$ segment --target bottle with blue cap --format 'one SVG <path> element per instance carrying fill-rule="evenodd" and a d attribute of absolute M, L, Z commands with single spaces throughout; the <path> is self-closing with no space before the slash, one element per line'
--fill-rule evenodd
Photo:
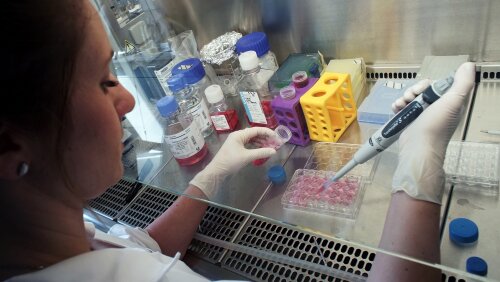
<path fill-rule="evenodd" d="M 261 68 L 270 70 L 275 71 L 279 68 L 275 54 L 271 51 L 268 39 L 264 32 L 253 32 L 242 37 L 237 41 L 236 46 L 236 50 L 238 55 L 245 52 L 250 51 L 255 51 L 259 59 L 259 64 Z"/>
<path fill-rule="evenodd" d="M 189 58 L 182 61 L 175 65 L 172 69 L 172 75 L 177 75 L 181 74 L 184 76 L 185 82 L 188 85 L 198 88 L 200 93 L 204 93 L 205 89 L 212 84 L 211 80 L 207 75 L 203 64 L 200 59 L 196 58 Z"/>
<path fill-rule="evenodd" d="M 208 149 L 207 145 L 191 114 L 182 110 L 173 96 L 166 96 L 157 101 L 156 105 L 159 112 L 163 118 L 164 136 L 164 140 L 173 156 L 181 166 L 186 166 L 195 164 L 202 160 L 207 155 Z"/>
<path fill-rule="evenodd" d="M 198 88 L 188 84 L 189 78 L 183 73 L 174 75 L 167 80 L 168 87 L 172 91 L 174 96 L 178 103 L 180 108 L 186 112 L 192 114 L 194 121 L 202 133 L 203 137 L 209 136 L 213 131 L 212 123 L 210 117 L 208 108 L 206 103 Z"/>

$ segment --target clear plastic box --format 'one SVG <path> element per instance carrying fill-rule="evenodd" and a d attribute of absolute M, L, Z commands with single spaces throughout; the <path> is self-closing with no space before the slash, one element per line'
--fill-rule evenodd
<path fill-rule="evenodd" d="M 361 145 L 356 144 L 334 143 L 324 142 L 319 142 L 315 144 L 314 143 L 312 152 L 304 167 L 304 169 L 327 171 L 337 172 L 346 164 L 351 160 L 353 156 L 361 146 Z M 374 172 L 379 160 L 379 156 L 377 156 L 362 164 L 357 165 L 354 169 L 350 171 L 347 175 L 363 176 L 365 183 L 371 183 L 374 175 Z"/>
<path fill-rule="evenodd" d="M 325 181 L 333 176 L 335 172 L 302 169 L 298 169 L 293 175 L 281 200 L 283 208 L 321 213 L 351 219 L 355 219 L 359 211 L 364 193 L 365 187 L 362 177 L 358 176 L 349 175 L 330 185 L 327 189 L 323 189 L 323 185 Z"/>
<path fill-rule="evenodd" d="M 383 124 L 395 115 L 392 110 L 391 106 L 394 101 L 403 95 L 404 91 L 410 86 L 417 82 L 417 80 L 380 79 L 375 84 L 372 88 L 368 96 L 364 100 L 358 109 L 358 121 L 370 123 Z"/>
<path fill-rule="evenodd" d="M 444 169 L 446 173 L 446 180 L 452 184 L 464 184 L 461 186 L 470 186 L 487 188 L 486 191 L 494 192 L 498 193 L 499 181 L 499 168 L 500 144 L 485 143 L 469 142 L 451 141 L 448 146 L 444 164 Z"/>

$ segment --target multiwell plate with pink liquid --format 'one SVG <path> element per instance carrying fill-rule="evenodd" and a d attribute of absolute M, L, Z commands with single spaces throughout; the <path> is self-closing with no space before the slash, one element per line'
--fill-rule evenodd
<path fill-rule="evenodd" d="M 303 169 L 298 169 L 294 174 L 287 187 L 281 201 L 284 208 L 308 211 L 332 215 L 352 219 L 356 218 L 363 198 L 365 187 L 363 177 L 351 175 L 346 176 L 324 188 L 323 184 L 334 175 L 335 172 Z"/>

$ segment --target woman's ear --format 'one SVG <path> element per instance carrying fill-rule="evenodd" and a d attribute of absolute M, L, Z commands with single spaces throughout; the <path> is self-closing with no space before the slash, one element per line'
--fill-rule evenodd
<path fill-rule="evenodd" d="M 29 161 L 27 151 L 27 143 L 23 141 L 23 136 L 16 131 L 8 128 L 0 123 L 0 180 L 17 180 L 28 173 Z"/>

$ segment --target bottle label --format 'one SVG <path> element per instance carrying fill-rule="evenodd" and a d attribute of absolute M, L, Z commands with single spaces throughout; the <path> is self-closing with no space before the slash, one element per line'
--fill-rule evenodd
<path fill-rule="evenodd" d="M 211 127 L 211 123 L 209 115 L 208 107 L 207 106 L 203 100 L 201 100 L 200 103 L 187 111 L 189 113 L 193 116 L 194 121 L 198 127 L 200 129 L 203 131 L 207 130 L 206 129 Z"/>
<path fill-rule="evenodd" d="M 262 108 L 259 97 L 257 92 L 253 91 L 240 91 L 240 96 L 246 112 L 248 118 L 250 122 L 254 123 L 267 124 L 267 121 Z"/>
<path fill-rule="evenodd" d="M 229 130 L 230 128 L 230 127 L 226 118 L 225 115 L 212 115 L 211 118 L 213 122 L 214 126 L 216 130 Z"/>
<path fill-rule="evenodd" d="M 166 95 L 172 95 L 172 91 L 168 88 L 167 84 L 167 80 L 171 77 L 171 71 L 175 65 L 181 61 L 180 59 L 175 58 L 166 65 L 160 69 L 159 70 L 155 70 L 154 72 L 160 84 Z"/>
<path fill-rule="evenodd" d="M 205 141 L 198 128 L 193 121 L 188 127 L 179 132 L 175 134 L 165 136 L 165 141 L 174 157 L 178 159 L 183 159 L 188 158 L 196 154 L 204 147 Z"/>

